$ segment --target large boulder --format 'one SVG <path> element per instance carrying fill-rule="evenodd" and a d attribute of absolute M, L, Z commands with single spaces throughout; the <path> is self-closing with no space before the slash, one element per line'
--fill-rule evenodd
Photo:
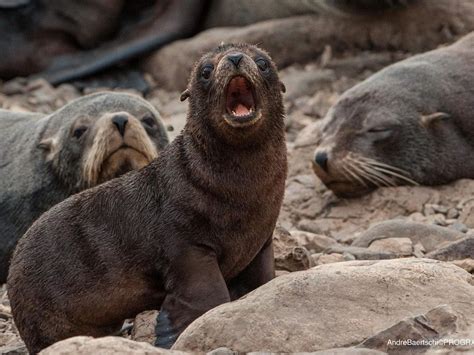
<path fill-rule="evenodd" d="M 311 269 L 282 276 L 266 284 L 239 300 L 222 305 L 208 312 L 190 325 L 178 339 L 173 349 L 192 351 L 206 351 L 224 346 L 236 351 L 305 352 L 353 346 L 410 317 L 424 314 L 440 305 L 447 305 L 455 317 L 458 331 L 466 324 L 474 324 L 474 281 L 472 275 L 450 263 L 427 259 L 414 259 L 410 258 L 378 261 L 353 261 L 322 265 Z"/>

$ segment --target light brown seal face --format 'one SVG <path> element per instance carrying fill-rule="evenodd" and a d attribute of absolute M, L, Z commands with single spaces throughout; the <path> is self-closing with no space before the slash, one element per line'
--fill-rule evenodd
<path fill-rule="evenodd" d="M 169 142 L 158 113 L 149 103 L 139 97 L 126 94 L 108 93 L 87 96 L 73 102 L 55 113 L 51 119 L 62 125 L 61 129 L 53 134 L 48 129 L 45 135 L 49 137 L 42 140 L 39 147 L 45 150 L 45 160 L 50 163 L 53 169 L 64 183 L 76 189 L 94 186 L 129 171 L 142 168 L 158 156 L 159 152 Z M 55 127 L 51 122 L 51 130 Z"/>
<path fill-rule="evenodd" d="M 142 168 L 158 156 L 158 150 L 147 133 L 143 125 L 157 125 L 153 116 L 146 116 L 140 119 L 127 112 L 121 112 L 107 113 L 94 122 L 91 118 L 83 120 L 79 119 L 73 130 L 73 134 L 85 127 L 89 126 L 91 131 L 87 141 L 82 160 L 83 172 L 83 179 L 90 187 L 120 175 L 131 170 L 136 170 Z"/>

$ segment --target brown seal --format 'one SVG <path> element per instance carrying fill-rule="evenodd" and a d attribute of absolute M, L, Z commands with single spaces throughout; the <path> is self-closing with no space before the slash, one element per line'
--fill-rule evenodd
<path fill-rule="evenodd" d="M 0 233 L 2 237 L 0 243 L 0 282 L 6 282 L 8 270 L 8 263 L 17 241 L 40 215 L 54 205 L 75 193 L 120 175 L 133 169 L 139 169 L 153 160 L 168 143 L 167 135 L 158 113 L 149 103 L 137 96 L 132 95 L 106 92 L 86 96 L 72 102 L 48 115 L 28 113 L 17 113 L 0 109 Z"/>
<path fill-rule="evenodd" d="M 221 46 L 202 57 L 193 70 L 188 88 L 181 97 L 190 100 L 186 126 L 181 134 L 148 166 L 73 196 L 54 207 L 38 219 L 20 241 L 13 258 L 8 281 L 8 290 L 16 325 L 30 352 L 35 353 L 58 340 L 77 335 L 105 336 L 120 328 L 123 320 L 145 310 L 160 309 L 156 331 L 158 346 L 169 347 L 190 322 L 211 308 L 239 297 L 274 277 L 272 237 L 284 193 L 287 165 L 282 96 L 280 91 L 284 89 L 278 77 L 276 67 L 266 53 L 254 46 L 242 44 Z"/>
<path fill-rule="evenodd" d="M 469 35 L 452 45 L 416 56 L 387 67 L 346 92 L 330 110 L 322 122 L 321 138 L 314 156 L 314 171 L 321 180 L 338 195 L 348 197 L 361 195 L 381 186 L 393 186 L 406 184 L 437 185 L 463 178 L 474 178 L 474 144 L 474 96 L 472 92 L 474 57 L 474 35 Z"/>

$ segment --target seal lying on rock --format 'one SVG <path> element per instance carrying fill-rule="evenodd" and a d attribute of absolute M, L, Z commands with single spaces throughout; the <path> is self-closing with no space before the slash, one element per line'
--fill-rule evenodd
<path fill-rule="evenodd" d="M 314 156 L 314 171 L 324 184 L 338 195 L 346 197 L 362 195 L 377 187 L 407 184 L 438 185 L 462 178 L 474 178 L 474 143 L 474 71 L 474 35 L 470 35 L 448 47 L 421 54 L 387 67 L 346 92 L 330 110 L 322 123 L 321 138 Z"/>
<path fill-rule="evenodd" d="M 274 277 L 272 236 L 284 193 L 287 163 L 281 90 L 285 89 L 279 80 L 275 66 L 267 54 L 256 47 L 243 44 L 221 46 L 201 58 L 192 73 L 189 85 L 181 98 L 190 100 L 187 122 L 183 132 L 148 166 L 71 197 L 51 209 L 37 220 L 20 241 L 13 258 L 8 281 L 8 289 L 16 325 L 30 352 L 35 353 L 54 342 L 76 335 L 104 336 L 120 328 L 124 320 L 148 309 L 160 309 L 156 331 L 158 347 L 170 347 L 178 335 L 196 318 L 211 308 L 247 293 Z"/>
<path fill-rule="evenodd" d="M 141 98 L 127 94 L 109 93 L 98 93 L 81 98 L 48 115 L 29 113 L 16 113 L 0 109 L 0 282 L 6 282 L 8 270 L 8 263 L 17 241 L 40 215 L 54 205 L 75 193 L 120 175 L 132 169 L 138 169 L 148 164 L 168 143 L 167 135 L 158 113 L 151 105 Z"/>

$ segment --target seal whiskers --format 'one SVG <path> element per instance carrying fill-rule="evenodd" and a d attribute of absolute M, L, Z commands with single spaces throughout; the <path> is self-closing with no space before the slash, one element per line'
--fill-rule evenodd
<path fill-rule="evenodd" d="M 419 183 L 407 176 L 409 173 L 404 170 L 385 163 L 380 162 L 376 160 L 363 157 L 358 161 L 363 162 L 368 166 L 377 171 L 393 178 L 397 178 L 403 180 L 408 183 L 415 186 L 419 186 Z"/>

